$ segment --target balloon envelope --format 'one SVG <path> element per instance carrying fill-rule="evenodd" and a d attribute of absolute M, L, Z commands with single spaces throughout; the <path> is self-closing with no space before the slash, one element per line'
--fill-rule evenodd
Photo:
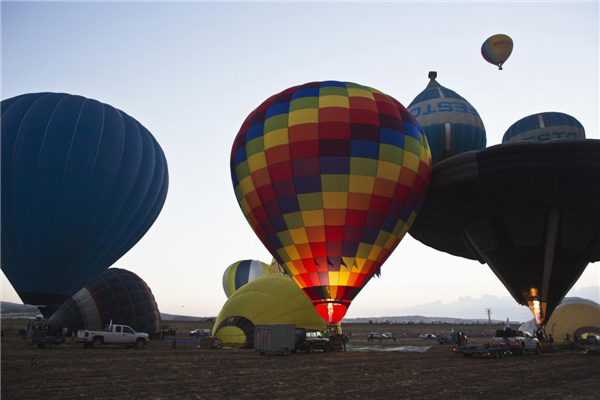
<path fill-rule="evenodd" d="M 447 158 L 468 151 L 479 150 L 486 147 L 486 134 L 484 125 L 478 113 L 472 105 L 457 93 L 440 85 L 434 78 L 438 77 L 436 72 L 429 72 L 430 81 L 425 90 L 418 95 L 407 108 L 415 118 L 424 131 L 431 151 L 433 164 Z"/>
<path fill-rule="evenodd" d="M 538 141 L 540 142 L 557 139 L 586 139 L 584 128 L 580 122 L 570 115 L 558 112 L 545 112 L 527 116 L 516 122 L 507 130 L 502 139 L 502 143 L 508 143 L 522 141 Z"/>
<path fill-rule="evenodd" d="M 213 335 L 221 339 L 224 346 L 231 346 L 253 348 L 254 342 L 254 332 L 256 324 L 269 323 L 294 324 L 299 327 L 323 330 L 327 329 L 327 323 L 317 312 L 312 303 L 298 286 L 288 277 L 281 274 L 270 274 L 254 280 L 241 288 L 232 295 L 223 306 L 214 324 Z"/>
<path fill-rule="evenodd" d="M 243 213 L 261 241 L 312 301 L 319 312 L 329 322 L 339 322 L 354 298 L 374 274 L 379 274 L 381 266 L 398 244 L 412 223 L 420 207 L 430 177 L 431 155 L 422 129 L 410 114 L 398 101 L 374 89 L 352 83 L 329 81 L 310 83 L 288 89 L 269 98 L 247 117 L 234 142 L 231 157 L 231 171 L 234 190 Z"/>
<path fill-rule="evenodd" d="M 512 52 L 513 46 L 513 41 L 508 35 L 498 34 L 487 39 L 483 44 L 481 50 L 481 54 L 486 61 L 499 67 L 499 70 L 502 70 L 502 66 L 509 57 Z"/>
<path fill-rule="evenodd" d="M 263 276 L 269 274 L 269 265 L 268 265 L 257 260 L 241 260 L 230 265 L 224 273 L 222 282 L 224 291 L 228 298 L 240 288 L 244 285 L 253 280 Z"/>
<path fill-rule="evenodd" d="M 142 238 L 159 215 L 165 201 L 168 185 L 167 163 L 161 148 L 151 134 L 136 120 L 109 105 L 79 96 L 53 93 L 24 94 L 1 102 L 2 191 L 2 269 L 24 303 L 41 306 L 40 310 L 47 317 L 95 276 L 108 268 Z"/>
<path fill-rule="evenodd" d="M 55 328 L 66 327 L 71 331 L 76 331 L 81 329 L 96 330 L 104 329 L 109 323 L 127 325 L 137 332 L 143 332 L 152 335 L 161 332 L 161 317 L 154 296 L 146 283 L 138 275 L 123 269 L 111 268 L 97 276 L 71 298 L 65 302 L 51 318 L 49 323 Z"/>
<path fill-rule="evenodd" d="M 452 157 L 434 166 L 427 198 L 410 232 L 411 236 L 429 246 L 451 254 L 487 263 L 518 303 L 530 307 L 538 319 L 538 324 L 546 324 L 553 311 L 590 263 L 600 260 L 600 140 L 580 139 L 565 139 L 545 142 L 521 142 L 504 144 Z"/>
<path fill-rule="evenodd" d="M 561 341 L 562 337 L 567 333 L 574 337 L 585 336 L 589 333 L 600 334 L 600 304 L 591 300 L 575 297 L 570 297 L 564 299 L 552 314 L 546 326 L 545 333 L 553 336 L 556 341 Z M 522 325 L 518 330 L 529 331 L 531 334 L 537 327 L 535 319 Z"/>

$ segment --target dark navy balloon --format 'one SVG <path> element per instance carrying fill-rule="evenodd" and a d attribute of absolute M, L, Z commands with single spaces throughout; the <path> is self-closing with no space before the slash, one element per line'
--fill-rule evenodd
<path fill-rule="evenodd" d="M 133 118 L 109 105 L 79 96 L 54 93 L 24 94 L 1 102 L 1 162 L 2 270 L 25 304 L 37 305 L 45 316 L 49 316 L 63 303 L 94 277 L 104 271 L 139 241 L 157 218 L 165 202 L 168 186 L 167 162 L 161 148 L 149 131 Z"/>
<path fill-rule="evenodd" d="M 99 275 L 91 281 L 71 298 L 65 302 L 51 318 L 50 323 L 54 328 L 65 327 L 72 331 L 76 331 L 81 329 L 96 330 L 103 329 L 108 323 L 127 325 L 137 332 L 143 332 L 152 335 L 161 332 L 161 317 L 153 294 L 148 286 L 138 275 L 124 269 L 112 268 Z"/>

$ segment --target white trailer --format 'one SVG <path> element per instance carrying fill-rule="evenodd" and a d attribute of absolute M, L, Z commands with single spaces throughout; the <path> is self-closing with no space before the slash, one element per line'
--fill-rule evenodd
<path fill-rule="evenodd" d="M 291 351 L 295 350 L 295 324 L 260 324 L 255 326 L 254 345 L 255 352 L 260 352 L 261 355 L 270 354 L 281 354 L 286 357 Z"/>

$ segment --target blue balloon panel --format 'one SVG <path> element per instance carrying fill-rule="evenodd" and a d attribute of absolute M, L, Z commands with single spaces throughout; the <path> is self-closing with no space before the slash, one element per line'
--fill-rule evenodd
<path fill-rule="evenodd" d="M 2 160 L 2 269 L 24 303 L 40 306 L 44 315 L 50 315 L 65 301 L 81 289 L 92 278 L 104 271 L 121 257 L 141 239 L 157 218 L 164 204 L 168 188 L 167 162 L 161 148 L 147 129 L 129 115 L 106 104 L 80 96 L 52 93 L 24 94 L 1 102 L 2 131 Z"/>

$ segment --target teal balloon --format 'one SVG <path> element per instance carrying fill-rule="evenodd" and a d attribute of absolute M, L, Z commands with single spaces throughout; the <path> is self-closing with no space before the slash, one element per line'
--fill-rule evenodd
<path fill-rule="evenodd" d="M 521 141 L 533 141 L 540 142 L 558 139 L 586 139 L 585 132 L 583 125 L 575 118 L 570 115 L 558 112 L 544 112 L 525 117 L 515 123 L 507 130 L 502 139 L 502 143 L 516 142 Z"/>
<path fill-rule="evenodd" d="M 475 108 L 465 99 L 454 91 L 442 86 L 436 81 L 437 72 L 429 72 L 430 81 L 426 88 L 417 96 L 407 108 L 423 129 L 428 141 L 432 156 L 432 163 L 435 164 L 447 158 L 469 151 L 482 149 L 486 147 L 486 132 L 483 122 Z"/>

